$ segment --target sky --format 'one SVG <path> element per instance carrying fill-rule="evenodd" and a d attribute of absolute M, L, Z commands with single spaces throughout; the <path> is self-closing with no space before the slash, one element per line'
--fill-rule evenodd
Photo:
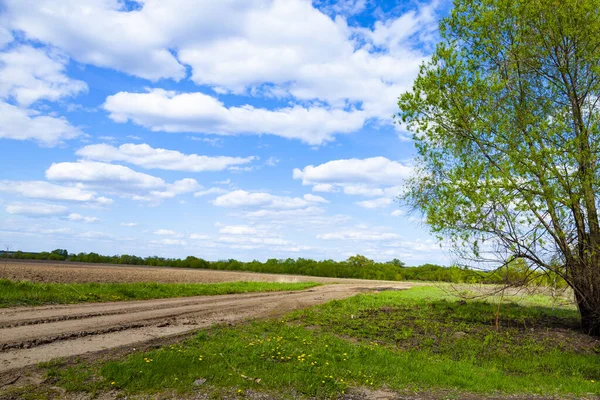
<path fill-rule="evenodd" d="M 438 40 L 438 21 L 448 13 L 449 4 L 443 1 L 305 0 L 140 0 L 0 0 L 0 246 L 13 250 L 44 251 L 65 247 L 69 252 L 175 257 L 192 255 L 210 260 L 235 258 L 241 260 L 298 257 L 341 260 L 358 253 L 381 262 L 397 258 L 412 266 L 428 262 L 450 264 L 450 254 L 438 243 L 420 217 L 396 201 L 413 170 L 416 151 L 409 132 L 393 120 L 399 95 L 410 89 L 421 64 L 428 60 Z"/>

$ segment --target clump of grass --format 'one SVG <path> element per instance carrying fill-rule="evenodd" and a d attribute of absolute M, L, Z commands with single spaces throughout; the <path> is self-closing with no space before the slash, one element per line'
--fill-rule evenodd
<path fill-rule="evenodd" d="M 282 319 L 256 322 L 234 327 L 218 327 L 201 332 L 197 336 L 178 345 L 166 346 L 149 352 L 135 353 L 122 360 L 65 369 L 51 368 L 50 374 L 57 384 L 71 391 L 99 392 L 115 388 L 127 394 L 170 391 L 182 393 L 198 390 L 210 393 L 243 393 L 247 390 L 270 391 L 321 398 L 335 397 L 354 387 L 378 388 L 384 386 L 394 390 L 470 392 L 484 394 L 500 394 L 575 395 L 600 394 L 600 362 L 592 347 L 561 346 L 557 341 L 547 340 L 557 328 L 565 341 L 582 339 L 577 333 L 553 325 L 543 326 L 544 319 L 550 316 L 567 325 L 576 317 L 574 311 L 513 304 L 505 311 L 505 319 L 511 323 L 497 331 L 490 325 L 495 305 L 476 301 L 465 302 L 430 287 L 371 295 L 362 295 L 293 313 Z M 200 388 L 193 383 L 198 379 L 207 379 Z"/>
<path fill-rule="evenodd" d="M 0 279 L 0 307 L 27 306 L 50 304 L 66 304 L 88 302 L 100 302 L 153 299 L 207 295 L 236 294 L 240 293 L 301 290 L 320 285 L 311 282 L 291 283 L 252 282 L 231 282 L 207 284 L 159 283 L 75 283 L 71 284 L 55 283 L 35 283 L 24 281 L 15 281 Z"/>

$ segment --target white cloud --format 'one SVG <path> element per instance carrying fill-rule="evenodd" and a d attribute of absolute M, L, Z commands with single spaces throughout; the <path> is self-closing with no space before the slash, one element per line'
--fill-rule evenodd
<path fill-rule="evenodd" d="M 171 184 L 167 184 L 165 190 L 159 191 L 154 190 L 150 192 L 150 196 L 140 196 L 139 200 L 140 199 L 145 200 L 152 201 L 156 199 L 165 199 L 172 198 L 178 195 L 188 193 L 197 190 L 201 187 L 195 179 L 185 178 L 186 179 L 178 180 Z"/>
<path fill-rule="evenodd" d="M 317 203 L 329 203 L 329 201 L 324 198 L 323 197 L 311 194 L 306 194 L 302 197 L 307 201 Z"/>
<path fill-rule="evenodd" d="M 64 72 L 67 59 L 51 55 L 43 49 L 23 45 L 0 53 L 0 99 L 13 99 L 21 105 L 27 106 L 36 101 L 42 99 L 54 101 L 66 96 L 73 96 L 88 89 L 84 82 L 68 78 Z"/>
<path fill-rule="evenodd" d="M 301 179 L 304 185 L 311 185 L 324 184 L 337 185 L 358 184 L 362 183 L 367 184 L 398 185 L 411 175 L 412 171 L 412 167 L 403 164 L 399 162 L 390 160 L 384 157 L 374 157 L 363 159 L 346 159 L 330 161 L 326 163 L 316 166 L 310 165 L 302 169 L 294 169 L 293 174 L 294 179 Z"/>
<path fill-rule="evenodd" d="M 181 234 L 175 231 L 166 229 L 158 229 L 153 232 L 155 235 L 166 236 L 181 236 Z"/>
<path fill-rule="evenodd" d="M 194 234 L 190 234 L 189 238 L 193 240 L 209 240 L 210 238 L 210 236 L 209 235 L 193 233 Z"/>
<path fill-rule="evenodd" d="M 194 197 L 199 197 L 207 195 L 216 194 L 221 194 L 226 193 L 229 191 L 222 188 L 216 187 L 212 187 L 212 188 L 194 193 Z"/>
<path fill-rule="evenodd" d="M 99 218 L 95 217 L 90 217 L 81 215 L 81 214 L 76 213 L 72 213 L 68 215 L 67 219 L 71 221 L 82 222 L 87 223 L 91 223 L 99 221 Z"/>
<path fill-rule="evenodd" d="M 340 240 L 363 241 L 386 241 L 398 239 L 401 237 L 398 235 L 393 233 L 371 232 L 367 230 L 344 230 L 340 231 L 322 234 L 317 235 L 317 238 L 325 240 Z"/>
<path fill-rule="evenodd" d="M 362 127 L 365 117 L 361 111 L 349 111 L 319 107 L 303 107 L 299 105 L 272 110 L 254 107 L 249 105 L 238 107 L 226 107 L 223 103 L 208 95 L 199 92 L 191 93 L 178 93 L 161 89 L 152 89 L 145 93 L 120 92 L 107 98 L 103 107 L 110 113 L 110 117 L 113 121 L 122 123 L 130 121 L 154 131 L 175 132 L 193 132 L 226 135 L 251 134 L 270 134 L 292 139 L 299 139 L 309 144 L 317 145 L 332 140 L 335 133 L 350 133 Z"/>
<path fill-rule="evenodd" d="M 126 11 L 120 1 L 93 1 L 67 0 L 58 2 L 51 0 L 37 2 L 34 7 L 22 1 L 16 0 L 5 2 L 5 17 L 11 28 L 23 31 L 27 38 L 39 40 L 60 47 L 80 62 L 117 69 L 130 74 L 153 80 L 165 77 L 179 79 L 185 77 L 185 69 L 168 50 L 169 43 L 164 31 L 170 19 L 175 28 L 180 19 L 170 14 L 175 10 L 184 11 L 180 8 L 168 9 L 155 2 L 148 2 L 154 9 L 154 16 L 148 14 L 146 7 L 143 13 Z M 165 24 L 157 24 L 162 17 Z"/>
<path fill-rule="evenodd" d="M 87 159 L 104 162 L 121 161 L 140 166 L 145 168 L 195 172 L 210 171 L 220 171 L 236 165 L 241 165 L 249 163 L 257 158 L 253 156 L 247 157 L 235 157 L 219 156 L 215 157 L 192 154 L 187 155 L 177 151 L 158 148 L 153 148 L 147 144 L 134 144 L 128 143 L 117 147 L 105 144 L 98 144 L 86 146 L 77 151 L 76 154 Z"/>
<path fill-rule="evenodd" d="M 112 204 L 113 200 L 105 197 L 98 197 L 95 192 L 86 190 L 73 186 L 62 186 L 43 181 L 14 181 L 4 180 L 0 182 L 0 192 L 6 192 L 18 194 L 24 197 L 49 200 L 59 200 L 96 203 L 105 205 Z"/>
<path fill-rule="evenodd" d="M 134 227 L 138 226 L 138 223 L 132 222 L 124 222 L 120 223 L 120 226 L 127 227 Z"/>
<path fill-rule="evenodd" d="M 395 217 L 399 217 L 405 215 L 406 213 L 402 210 L 395 210 L 390 214 Z"/>
<path fill-rule="evenodd" d="M 89 161 L 79 161 L 77 162 L 70 162 L 54 163 L 46 170 L 46 177 L 51 180 L 69 182 L 78 182 L 94 184 L 101 184 L 108 183 L 115 185 L 126 187 L 134 187 L 140 189 L 147 189 L 162 188 L 167 184 L 160 178 L 146 174 L 137 172 L 125 166 Z"/>
<path fill-rule="evenodd" d="M 373 209 L 377 208 L 381 208 L 389 206 L 394 201 L 390 198 L 386 197 L 381 197 L 383 198 L 372 199 L 374 200 L 367 200 L 354 203 L 364 208 Z"/>
<path fill-rule="evenodd" d="M 257 229 L 256 228 L 245 225 L 237 225 L 235 226 L 224 226 L 219 229 L 219 233 L 223 234 L 240 235 L 253 235 L 257 233 Z"/>
<path fill-rule="evenodd" d="M 59 216 L 68 214 L 68 210 L 67 207 L 57 205 L 53 205 L 41 203 L 16 203 L 14 204 L 10 204 L 5 207 L 5 211 L 10 214 L 22 215 L 32 217 L 40 217 Z"/>
<path fill-rule="evenodd" d="M 277 165 L 280 161 L 280 160 L 275 157 L 271 156 L 266 160 L 264 164 L 267 166 L 273 167 Z"/>
<path fill-rule="evenodd" d="M 263 209 L 255 211 L 246 211 L 238 215 L 244 218 L 259 219 L 283 219 L 287 221 L 291 218 L 304 218 L 322 214 L 326 211 L 319 207 L 312 206 L 304 208 L 288 210 L 279 210 Z"/>
<path fill-rule="evenodd" d="M 300 139 L 311 144 L 319 144 L 332 139 L 334 135 L 358 129 L 371 117 L 390 125 L 398 94 L 410 87 L 435 38 L 438 2 L 410 7 L 403 15 L 374 23 L 374 29 L 349 27 L 343 16 L 362 11 L 364 0 L 347 0 L 322 9 L 338 17 L 328 16 L 308 1 L 299 0 L 203 1 L 174 0 L 167 2 L 152 0 L 136 3 L 136 10 L 128 10 L 126 4 L 116 0 L 39 0 L 34 8 L 21 0 L 5 0 L 4 13 L 8 28 L 23 32 L 25 37 L 60 49 L 79 62 L 110 68 L 150 80 L 165 78 L 177 80 L 186 77 L 186 65 L 190 68 L 192 81 L 200 85 L 208 85 L 217 94 L 242 93 L 257 97 L 292 98 L 291 107 L 274 111 L 255 109 L 248 106 L 226 108 L 209 96 L 193 93 L 193 98 L 178 99 L 152 98 L 151 93 L 133 103 L 124 102 L 137 94 L 124 94 L 106 105 L 116 120 L 124 121 L 128 119 L 156 130 L 230 134 L 242 132 L 257 134 L 265 133 Z M 325 103 L 324 107 L 303 108 L 297 104 L 315 101 Z M 174 112 L 175 105 L 187 105 L 181 113 Z M 166 104 L 168 112 L 162 117 L 159 106 Z M 199 109 L 192 113 L 190 104 L 197 104 Z M 255 120 L 266 121 L 262 126 Z"/>
<path fill-rule="evenodd" d="M 22 109 L 10 104 L 0 101 L 0 138 L 19 140 L 34 140 L 45 146 L 55 146 L 66 140 L 76 138 L 83 133 L 77 128 L 72 126 L 65 118 L 42 115 L 36 111 Z"/>
<path fill-rule="evenodd" d="M 134 200 L 155 202 L 165 199 L 172 198 L 178 195 L 195 191 L 201 187 L 195 179 L 187 178 L 170 183 L 166 182 L 161 178 L 135 171 L 125 166 L 84 160 L 76 162 L 53 163 L 46 171 L 46 177 L 50 180 L 66 182 L 74 182 L 94 188 L 100 188 L 107 191 L 130 197 Z"/>
<path fill-rule="evenodd" d="M 111 240 L 115 239 L 112 235 L 104 232 L 96 231 L 86 231 L 88 232 L 83 232 L 77 235 L 80 237 L 88 239 L 101 240 Z"/>
<path fill-rule="evenodd" d="M 149 242 L 152 244 L 158 245 L 175 246 L 184 246 L 188 243 L 186 241 L 178 239 L 164 238 L 165 239 L 157 240 L 153 240 Z"/>
<path fill-rule="evenodd" d="M 244 236 L 221 236 L 217 241 L 234 244 L 247 244 L 258 245 L 281 246 L 285 246 L 293 244 L 290 241 L 280 238 L 250 237 Z"/>
<path fill-rule="evenodd" d="M 220 207 L 239 208 L 255 208 L 278 209 L 298 209 L 307 207 L 316 202 L 323 202 L 324 199 L 318 196 L 310 197 L 304 199 L 295 197 L 279 196 L 273 195 L 269 193 L 259 192 L 249 192 L 242 190 L 236 190 L 217 197 L 213 202 L 213 204 Z"/>
<path fill-rule="evenodd" d="M 320 192 L 331 193 L 336 191 L 334 185 L 328 184 L 316 184 L 318 185 L 314 185 L 312 189 L 315 192 Z"/>
<path fill-rule="evenodd" d="M 408 165 L 382 157 L 374 157 L 363 159 L 346 159 L 330 161 L 316 166 L 310 165 L 302 169 L 293 169 L 293 178 L 302 180 L 302 185 L 312 185 L 312 192 L 337 192 L 342 190 L 344 194 L 378 198 L 373 200 L 357 202 L 359 206 L 367 208 L 376 208 L 388 206 L 393 202 L 392 198 L 402 194 L 404 190 L 402 183 L 412 174 L 413 168 Z"/>

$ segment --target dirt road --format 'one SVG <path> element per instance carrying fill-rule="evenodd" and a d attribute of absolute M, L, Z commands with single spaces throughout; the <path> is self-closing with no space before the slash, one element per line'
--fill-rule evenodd
<path fill-rule="evenodd" d="M 218 323 L 230 323 L 252 318 L 276 316 L 286 312 L 336 299 L 345 298 L 361 292 L 405 289 L 411 287 L 410 283 L 376 283 L 368 282 L 363 283 L 327 285 L 303 291 L 291 292 L 254 293 L 235 295 L 193 297 L 112 303 L 103 303 L 0 309 L 0 374 L 60 357 L 77 356 L 123 346 L 131 346 L 155 339 L 185 334 L 191 331 Z"/>

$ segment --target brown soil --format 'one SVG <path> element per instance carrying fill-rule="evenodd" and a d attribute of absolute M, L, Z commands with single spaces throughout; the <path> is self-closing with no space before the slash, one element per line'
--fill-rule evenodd
<path fill-rule="evenodd" d="M 394 282 L 350 281 L 355 283 L 327 285 L 303 291 L 289 292 L 253 293 L 233 295 L 189 297 L 140 301 L 15 308 L 0 309 L 0 376 L 12 370 L 22 370 L 28 366 L 58 358 L 79 356 L 125 346 L 129 347 L 160 338 L 165 338 L 187 334 L 192 331 L 218 323 L 231 323 L 253 318 L 276 316 L 297 309 L 325 302 L 334 299 L 340 299 L 368 290 L 408 289 L 412 284 Z M 106 281 L 212 282 L 242 280 L 277 281 L 292 280 L 298 277 L 279 275 L 265 275 L 215 271 L 164 269 L 153 269 L 111 266 L 77 266 L 50 264 L 17 263 L 0 264 L 1 277 L 16 279 L 32 279 L 41 281 Z M 311 277 L 299 277 L 308 280 L 316 280 Z"/>
<path fill-rule="evenodd" d="M 180 268 L 100 264 L 8 260 L 0 259 L 0 279 L 25 280 L 36 282 L 52 282 L 63 283 L 86 282 L 148 282 L 171 283 L 210 283 L 240 281 L 279 282 L 310 282 L 333 283 L 366 283 L 370 285 L 377 282 L 382 283 L 391 283 L 387 281 L 379 281 L 356 279 L 329 278 L 297 275 L 272 274 Z"/>

